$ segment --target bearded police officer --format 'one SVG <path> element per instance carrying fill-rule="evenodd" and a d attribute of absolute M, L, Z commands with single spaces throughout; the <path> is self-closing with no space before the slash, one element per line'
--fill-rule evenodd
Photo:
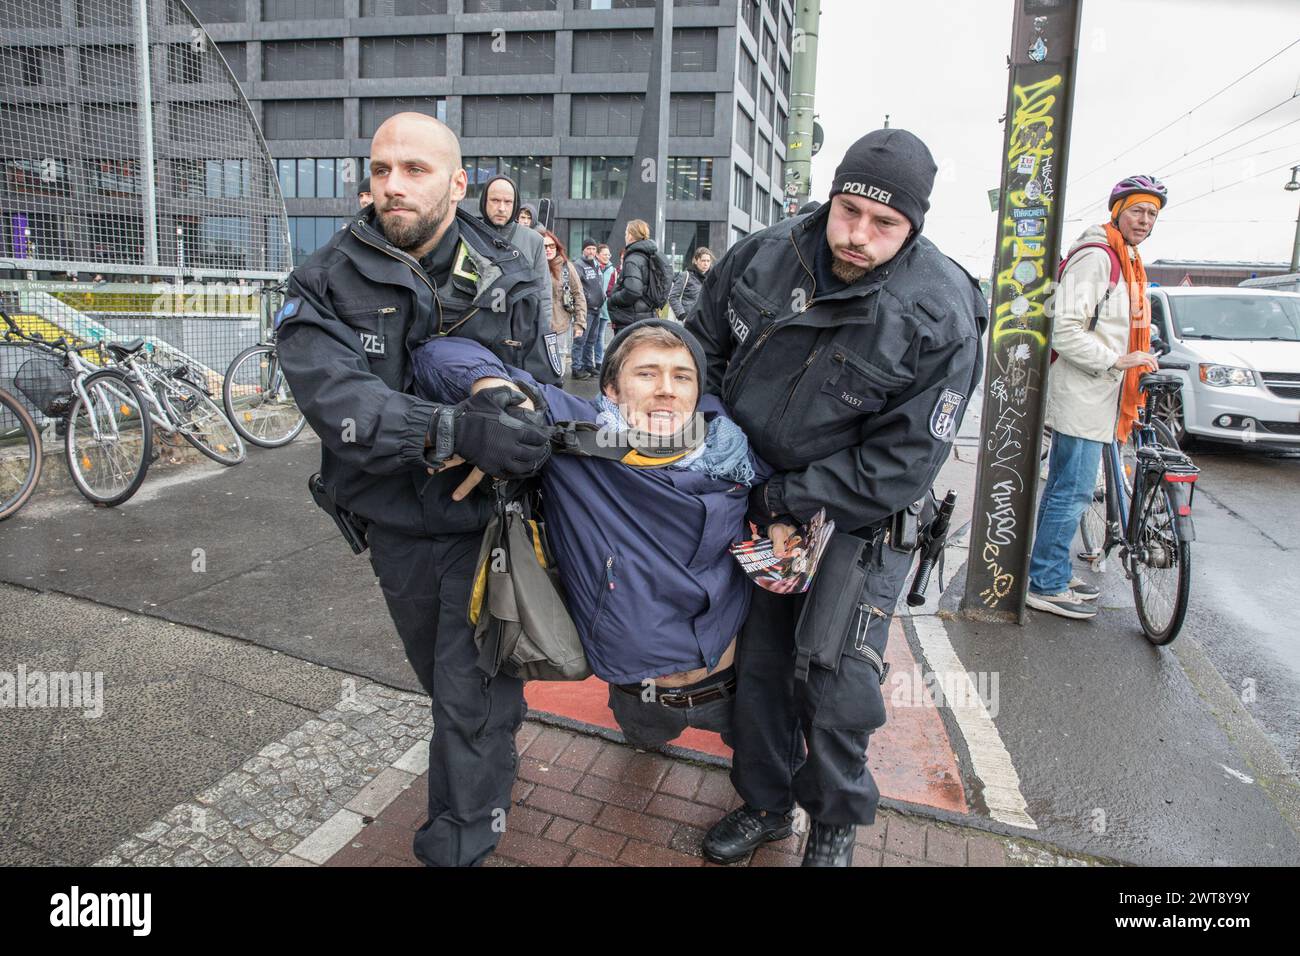
<path fill-rule="evenodd" d="M 415 855 L 428 865 L 473 865 L 495 848 L 510 799 L 517 760 L 514 740 L 524 712 L 521 681 L 501 674 L 490 678 L 480 671 L 467 608 L 480 537 L 492 511 L 492 497 L 482 486 L 456 501 L 452 495 L 474 464 L 490 475 L 507 479 L 537 472 L 549 454 L 549 431 L 540 413 L 523 410 L 512 388 L 488 389 L 456 405 L 437 405 L 414 396 L 410 349 L 433 336 L 456 335 L 477 341 L 503 360 L 550 384 L 561 379 L 556 337 L 542 319 L 533 268 L 520 252 L 488 226 L 457 209 L 467 187 L 458 141 L 444 124 L 423 114 L 402 113 L 386 121 L 373 136 L 370 173 L 374 203 L 294 271 L 280 315 L 278 354 L 298 404 L 322 440 L 322 494 L 343 526 L 369 539 L 371 561 L 411 666 L 432 700 L 434 729 L 430 750 L 427 821 L 414 838 Z"/>
<path fill-rule="evenodd" d="M 869 736 L 885 723 L 883 657 L 892 613 L 912 559 L 904 516 L 926 494 L 945 459 L 981 369 L 980 337 L 988 312 L 975 280 L 921 235 L 936 168 L 930 152 L 914 134 L 896 128 L 867 134 L 851 147 L 835 173 L 828 204 L 741 240 L 707 275 L 695 315 L 687 324 L 707 350 L 709 382 L 776 474 L 752 492 L 750 517 L 777 540 L 824 508 L 838 530 L 860 539 L 865 581 L 841 633 L 810 636 L 833 647 L 832 664 L 796 670 L 796 625 L 819 580 L 836 570 L 822 565 L 810 595 L 788 596 L 757 589 L 737 647 L 737 689 L 732 780 L 745 804 L 716 823 L 704 839 L 704 854 L 716 862 L 734 862 L 762 843 L 789 835 L 796 801 L 812 818 L 804 865 L 845 867 L 851 863 L 855 824 L 873 822 L 880 795 L 865 762 Z M 810 638 L 800 628 L 799 647 Z"/>

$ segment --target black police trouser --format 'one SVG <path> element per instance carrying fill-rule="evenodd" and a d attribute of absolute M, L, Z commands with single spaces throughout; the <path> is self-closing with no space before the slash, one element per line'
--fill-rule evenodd
<path fill-rule="evenodd" d="M 857 633 L 860 622 L 855 614 L 847 634 L 838 672 L 812 665 L 807 682 L 795 682 L 795 630 L 805 597 L 781 595 L 757 588 L 736 649 L 737 685 L 733 733 L 735 743 L 731 781 L 746 804 L 763 811 L 789 812 L 797 801 L 815 821 L 837 825 L 874 823 L 880 793 L 867 766 L 866 753 L 871 733 L 885 724 L 886 718 L 879 672 L 853 647 L 861 638 L 883 657 L 893 610 L 911 564 L 911 554 L 900 554 L 881 542 L 875 548 L 861 601 L 886 611 L 887 617 L 871 615 L 862 636 Z"/>
<path fill-rule="evenodd" d="M 429 866 L 466 866 L 479 864 L 495 847 L 504 828 L 517 766 L 515 735 L 524 717 L 523 681 L 501 674 L 491 679 L 477 667 L 478 652 L 466 614 L 482 534 L 478 533 L 412 538 L 372 526 L 368 533 L 372 561 L 391 616 L 419 682 L 432 700 L 433 727 L 428 774 L 428 819 L 414 837 L 414 854 Z"/>

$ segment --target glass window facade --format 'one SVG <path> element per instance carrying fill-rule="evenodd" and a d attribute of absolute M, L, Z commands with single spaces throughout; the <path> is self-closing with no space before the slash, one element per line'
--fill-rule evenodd
<path fill-rule="evenodd" d="M 708 157 L 668 157 L 666 196 L 669 201 L 680 200 L 691 201 L 712 199 L 713 159 Z"/>
<path fill-rule="evenodd" d="M 609 239 L 615 222 L 611 219 L 570 219 L 567 224 L 567 228 L 563 231 L 568 234 L 560 236 L 566 245 L 566 249 L 571 251 L 572 256 L 581 256 L 581 242 L 587 238 L 593 238 L 599 243 L 614 245 Z M 614 265 L 617 260 L 611 260 Z"/>
<path fill-rule="evenodd" d="M 505 175 L 514 180 L 524 201 L 531 201 L 552 196 L 552 156 L 511 156 L 507 157 L 463 157 L 463 163 L 468 179 L 467 198 L 478 198 L 486 182 L 497 175 Z"/>
<path fill-rule="evenodd" d="M 357 185 L 366 174 L 363 167 L 369 164 L 355 158 L 290 159 L 282 158 L 275 161 L 282 193 L 286 199 L 299 198 L 338 198 L 355 196 Z"/>
<path fill-rule="evenodd" d="M 676 221 L 670 220 L 665 222 L 665 236 L 659 245 L 662 252 L 669 260 L 675 270 L 681 271 L 691 259 L 696 248 L 708 245 L 709 235 L 709 223 L 704 221 Z"/>
<path fill-rule="evenodd" d="M 290 216 L 288 219 L 294 262 L 299 264 L 328 241 L 335 232 L 350 221 L 350 217 L 310 217 Z"/>
<path fill-rule="evenodd" d="M 591 156 L 570 158 L 570 197 L 574 199 L 620 199 L 625 193 L 632 159 L 628 156 L 614 157 Z"/>
<path fill-rule="evenodd" d="M 498 96 L 465 96 L 462 101 L 462 137 L 531 136 L 553 136 L 553 96 L 503 95 Z"/>
<path fill-rule="evenodd" d="M 748 214 L 752 209 L 752 197 L 753 187 L 752 178 L 737 166 L 733 173 L 734 183 L 733 204 L 742 211 Z"/>

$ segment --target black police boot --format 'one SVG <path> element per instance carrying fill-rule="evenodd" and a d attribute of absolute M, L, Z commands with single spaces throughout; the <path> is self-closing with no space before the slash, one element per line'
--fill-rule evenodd
<path fill-rule="evenodd" d="M 708 831 L 702 843 L 702 850 L 705 857 L 713 862 L 725 864 L 736 862 L 761 844 L 786 838 L 792 831 L 792 813 L 783 814 L 770 811 L 762 811 L 745 805 L 730 812 Z"/>
<path fill-rule="evenodd" d="M 812 821 L 802 863 L 803 867 L 850 867 L 852 862 L 856 825 L 833 825 Z"/>

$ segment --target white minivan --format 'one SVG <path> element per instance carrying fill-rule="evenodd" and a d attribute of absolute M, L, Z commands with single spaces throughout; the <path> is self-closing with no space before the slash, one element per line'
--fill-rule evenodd
<path fill-rule="evenodd" d="M 1159 287 L 1148 289 L 1152 308 L 1153 343 L 1163 339 L 1170 351 L 1160 357 L 1161 370 L 1184 378 L 1184 386 L 1166 407 L 1154 410 L 1168 423 L 1181 445 L 1186 438 L 1300 447 L 1300 293 L 1236 287 Z"/>

